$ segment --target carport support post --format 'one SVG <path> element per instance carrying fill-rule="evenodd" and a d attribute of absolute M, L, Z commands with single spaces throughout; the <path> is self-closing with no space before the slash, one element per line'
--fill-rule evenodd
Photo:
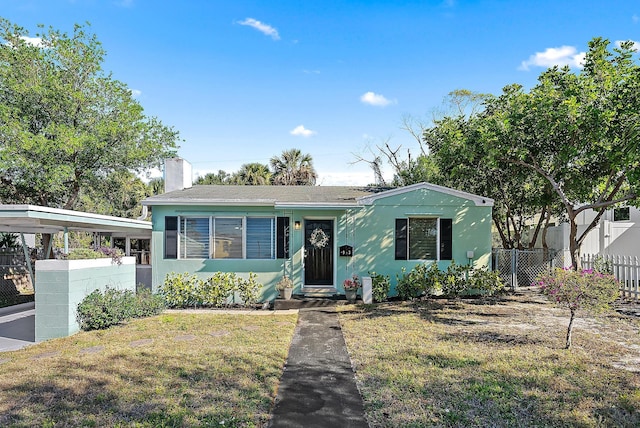
<path fill-rule="evenodd" d="M 67 254 L 69 253 L 69 244 L 68 229 L 65 225 L 63 232 L 64 242 L 64 253 Z"/>
<path fill-rule="evenodd" d="M 24 233 L 21 232 L 20 235 L 21 237 L 23 250 L 27 266 L 31 281 L 31 283 L 35 291 L 35 281 L 33 269 L 31 259 L 26 242 L 25 238 Z"/>

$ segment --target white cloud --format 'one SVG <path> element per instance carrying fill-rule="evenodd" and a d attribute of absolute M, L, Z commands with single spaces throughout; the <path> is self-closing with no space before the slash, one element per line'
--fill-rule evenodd
<path fill-rule="evenodd" d="M 382 95 L 370 91 L 363 94 L 360 98 L 361 102 L 371 105 L 375 106 L 384 107 L 388 105 L 397 103 L 397 101 L 388 99 Z"/>
<path fill-rule="evenodd" d="M 636 24 L 640 21 L 640 17 L 638 15 L 634 14 L 632 17 L 632 20 L 634 24 Z"/>
<path fill-rule="evenodd" d="M 565 66 L 567 65 L 573 68 L 580 68 L 583 66 L 585 58 L 585 52 L 577 52 L 576 48 L 572 46 L 563 46 L 556 48 L 548 48 L 543 52 L 537 52 L 533 55 L 530 56 L 528 60 L 522 62 L 518 69 L 528 71 L 530 66 L 540 67 Z"/>
<path fill-rule="evenodd" d="M 636 52 L 640 52 L 640 42 L 631 40 L 629 40 L 633 42 L 632 49 L 636 51 Z M 615 42 L 616 47 L 620 47 L 623 42 L 626 42 L 622 40 L 619 40 Z"/>
<path fill-rule="evenodd" d="M 137 89 L 131 89 L 132 97 L 135 98 L 139 97 L 142 93 L 142 91 Z"/>
<path fill-rule="evenodd" d="M 43 42 L 41 38 L 37 37 L 35 37 L 21 36 L 20 39 L 24 40 L 26 43 L 36 47 L 44 47 Z"/>
<path fill-rule="evenodd" d="M 290 134 L 296 136 L 309 137 L 313 135 L 317 134 L 317 132 L 305 128 L 303 125 L 300 125 L 290 131 Z"/>
<path fill-rule="evenodd" d="M 275 40 L 279 40 L 280 38 L 277 29 L 269 25 L 252 18 L 247 18 L 243 21 L 237 21 L 241 25 L 249 26 L 271 37 Z"/>

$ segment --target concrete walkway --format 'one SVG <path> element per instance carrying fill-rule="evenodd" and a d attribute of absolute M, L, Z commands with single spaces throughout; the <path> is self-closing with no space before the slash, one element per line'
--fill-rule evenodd
<path fill-rule="evenodd" d="M 368 427 L 364 413 L 363 402 L 358 390 L 336 311 L 334 307 L 325 307 L 310 309 L 300 309 L 298 322 L 290 348 L 287 363 L 282 377 L 271 420 L 270 427 L 274 428 L 289 427 Z"/>
<path fill-rule="evenodd" d="M 35 304 L 33 302 L 0 309 L 0 352 L 18 350 L 35 343 Z"/>

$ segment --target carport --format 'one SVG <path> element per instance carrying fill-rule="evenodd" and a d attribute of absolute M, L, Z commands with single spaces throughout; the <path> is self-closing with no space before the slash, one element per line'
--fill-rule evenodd
<path fill-rule="evenodd" d="M 118 240 L 125 244 L 125 252 L 127 256 L 140 254 L 132 254 L 131 244 L 132 240 L 151 240 L 151 222 L 75 211 L 31 205 L 0 205 L 0 232 L 18 234 L 21 238 L 26 267 L 36 294 L 37 290 L 35 278 L 37 274 L 34 268 L 24 234 L 54 234 L 62 232 L 64 239 L 64 252 L 69 253 L 68 234 L 72 231 L 82 231 L 112 237 L 112 242 Z M 34 317 L 26 315 L 33 310 L 33 304 L 24 306 L 20 305 L 11 312 L 11 323 L 0 323 L 0 350 L 18 335 L 22 338 L 34 338 Z M 146 283 L 151 277 L 151 265 L 137 264 L 136 269 L 136 282 Z M 138 261 L 151 259 L 147 257 L 136 257 Z M 44 254 L 49 254 L 52 248 L 47 248 Z M 20 333 L 15 331 L 16 326 L 20 328 Z M 21 310 L 28 311 L 20 316 Z M 25 323 L 26 318 L 32 321 Z M 23 321 L 12 322 L 19 319 Z"/>

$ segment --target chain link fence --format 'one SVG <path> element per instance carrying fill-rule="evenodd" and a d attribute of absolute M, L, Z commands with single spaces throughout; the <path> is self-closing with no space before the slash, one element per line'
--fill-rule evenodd
<path fill-rule="evenodd" d="M 541 249 L 523 250 L 513 249 L 493 249 L 492 254 L 493 269 L 499 271 L 501 277 L 506 286 L 511 288 L 514 292 L 518 287 L 527 287 L 534 283 L 537 276 L 542 273 L 548 271 L 554 267 L 560 267 L 564 266 L 564 258 L 562 252 L 548 251 Z"/>
<path fill-rule="evenodd" d="M 28 270 L 24 252 L 21 248 L 2 248 L 0 251 L 0 307 L 9 306 L 34 300 L 34 288 L 31 277 Z"/>

